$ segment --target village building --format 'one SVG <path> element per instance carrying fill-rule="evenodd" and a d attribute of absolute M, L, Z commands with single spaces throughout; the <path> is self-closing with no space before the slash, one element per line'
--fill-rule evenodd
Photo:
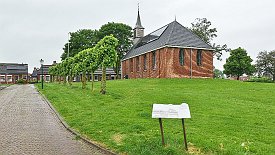
<path fill-rule="evenodd" d="M 30 81 L 35 82 L 37 82 L 41 80 L 43 76 L 43 81 L 48 82 L 52 81 L 53 79 L 51 78 L 53 78 L 49 73 L 49 68 L 57 64 L 56 61 L 53 61 L 53 63 L 49 65 L 42 65 L 40 68 L 34 67 L 34 69 L 30 77 Z M 43 75 L 42 72 L 42 66 L 43 68 Z"/>
<path fill-rule="evenodd" d="M 176 21 L 176 20 L 168 24 L 145 36 L 144 35 L 144 28 L 141 24 L 140 15 L 138 10 L 137 22 L 134 30 L 134 45 L 124 57 L 122 60 L 122 77 L 127 78 L 193 78 L 213 78 L 213 48 L 202 40 L 196 35 Z"/>
<path fill-rule="evenodd" d="M 0 83 L 3 84 L 13 84 L 17 83 L 17 81 L 21 79 L 25 82 L 28 82 L 28 64 L 8 63 L 0 63 Z"/>

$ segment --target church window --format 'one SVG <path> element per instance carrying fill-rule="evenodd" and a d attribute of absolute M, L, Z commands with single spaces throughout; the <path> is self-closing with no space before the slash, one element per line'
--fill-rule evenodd
<path fill-rule="evenodd" d="M 179 54 L 179 61 L 181 66 L 185 65 L 184 64 L 184 49 L 180 49 Z"/>

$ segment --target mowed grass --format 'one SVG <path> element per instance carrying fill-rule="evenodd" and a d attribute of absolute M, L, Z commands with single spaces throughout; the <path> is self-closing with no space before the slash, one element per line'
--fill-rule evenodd
<path fill-rule="evenodd" d="M 119 80 L 107 82 L 107 95 L 103 95 L 99 94 L 100 81 L 96 83 L 94 92 L 90 92 L 90 82 L 87 89 L 81 90 L 81 83 L 74 83 L 72 87 L 61 84 L 53 83 L 45 84 L 42 91 L 39 84 L 37 86 L 64 118 L 67 123 L 82 134 L 87 136 L 92 140 L 118 153 L 151 155 L 166 154 L 186 154 L 190 153 L 215 154 L 275 154 L 275 84 L 269 83 L 253 83 L 224 80 L 202 79 L 139 79 L 135 80 Z M 171 104 L 180 104 L 184 102 L 188 103 L 191 111 L 191 119 L 186 119 L 186 128 L 189 151 L 184 151 L 183 136 L 181 121 L 180 119 L 163 119 L 164 131 L 166 146 L 162 148 L 160 131 L 158 119 L 151 119 L 152 108 L 152 104 L 156 103 Z"/>

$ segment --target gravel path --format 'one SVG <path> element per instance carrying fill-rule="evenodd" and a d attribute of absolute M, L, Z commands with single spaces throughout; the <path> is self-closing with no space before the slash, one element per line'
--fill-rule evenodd
<path fill-rule="evenodd" d="M 14 85 L 0 91 L 0 155 L 12 155 L 16 154 L 25 155 L 92 155 L 104 154 L 104 152 L 79 140 L 75 140 L 75 136 L 65 129 L 53 112 L 47 104 L 32 85 Z"/>

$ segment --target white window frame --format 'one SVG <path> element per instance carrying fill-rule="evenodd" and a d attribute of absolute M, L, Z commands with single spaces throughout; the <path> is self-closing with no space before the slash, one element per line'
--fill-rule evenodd
<path fill-rule="evenodd" d="M 6 79 L 7 81 L 8 82 L 12 82 L 13 80 L 12 75 L 7 75 Z"/>
<path fill-rule="evenodd" d="M 46 77 L 45 81 L 48 82 L 50 81 L 50 75 L 46 75 Z"/>
<path fill-rule="evenodd" d="M 6 76 L 4 75 L 0 75 L 0 82 L 6 82 Z"/>

